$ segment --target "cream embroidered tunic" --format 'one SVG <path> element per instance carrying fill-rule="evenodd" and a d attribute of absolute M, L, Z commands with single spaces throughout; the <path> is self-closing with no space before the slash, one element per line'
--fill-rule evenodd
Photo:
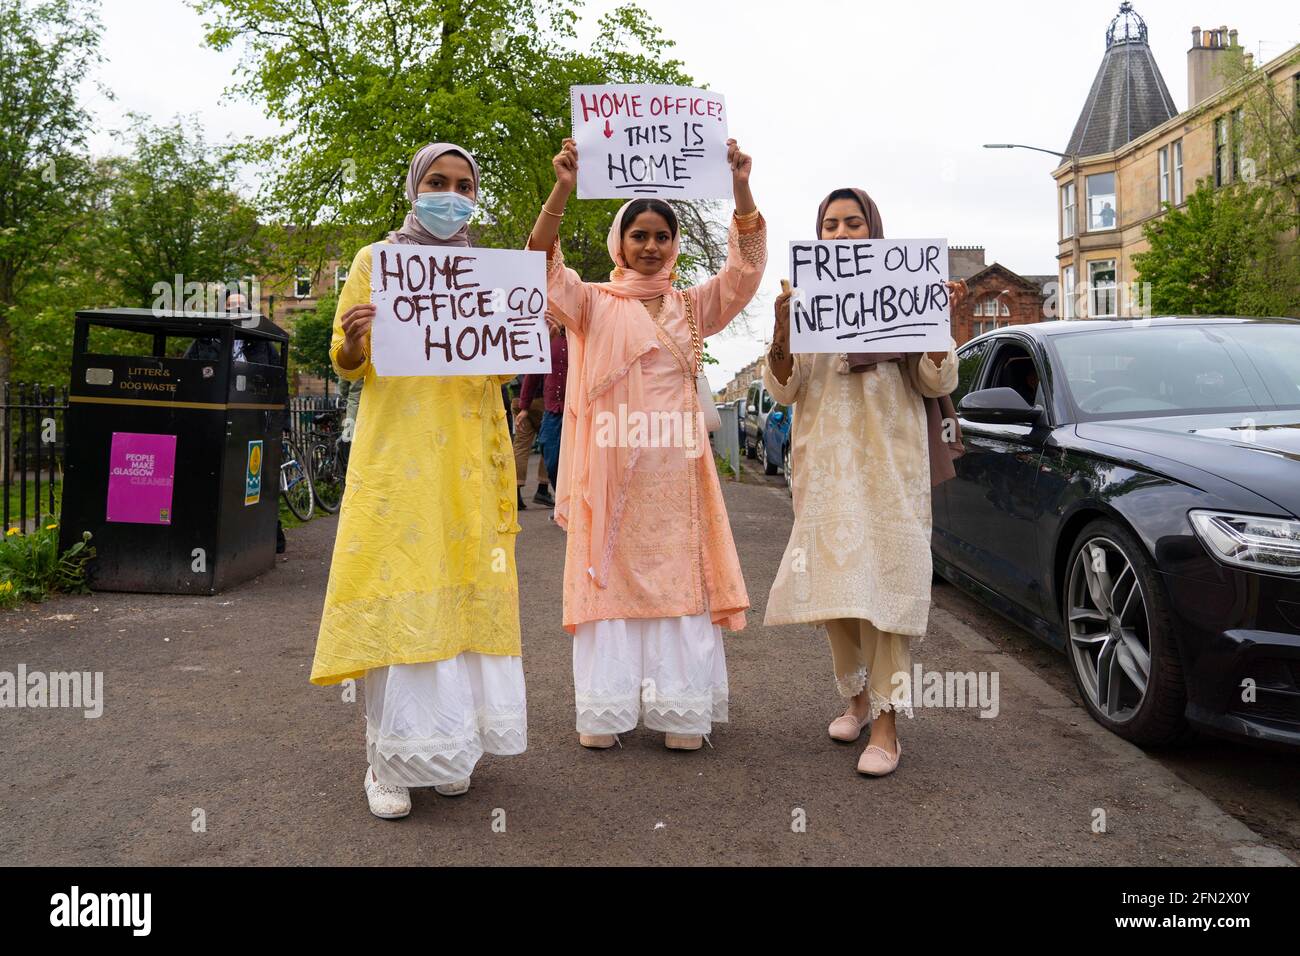
<path fill-rule="evenodd" d="M 932 569 L 930 546 L 932 524 L 930 479 L 924 396 L 935 397 L 951 392 L 957 383 L 957 363 L 951 349 L 941 365 L 918 353 L 901 362 L 885 362 L 859 373 L 841 374 L 838 354 L 796 354 L 790 380 L 783 386 L 767 368 L 762 379 L 775 400 L 794 407 L 791 441 L 792 485 L 795 523 L 769 598 L 764 623 L 772 625 L 850 618 L 867 619 L 882 631 L 922 637 L 927 627 Z"/>

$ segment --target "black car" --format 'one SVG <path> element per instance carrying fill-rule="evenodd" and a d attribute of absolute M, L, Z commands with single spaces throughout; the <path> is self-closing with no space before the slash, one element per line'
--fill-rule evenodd
<path fill-rule="evenodd" d="M 1143 746 L 1167 743 L 1187 727 L 1289 746 L 1300 746 L 1300 322 L 1293 320 L 1189 317 L 1136 320 L 1061 321 L 1003 328 L 974 339 L 959 350 L 959 384 L 954 395 L 967 452 L 956 463 L 956 477 L 935 489 L 933 552 L 937 572 L 1065 652 L 1088 710 L 1107 728 Z"/>

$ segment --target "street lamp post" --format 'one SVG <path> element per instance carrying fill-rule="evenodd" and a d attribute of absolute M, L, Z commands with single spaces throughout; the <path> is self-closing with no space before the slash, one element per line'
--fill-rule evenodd
<path fill-rule="evenodd" d="M 1071 183 L 1075 186 L 1076 198 L 1078 190 L 1077 176 L 1078 168 L 1078 158 L 1076 154 L 1060 152 L 1043 148 L 1021 144 L 1007 143 L 984 144 L 984 148 L 993 149 L 1012 149 L 1019 148 L 1046 153 L 1069 161 L 1071 173 Z M 1076 199 L 1076 214 L 1071 239 L 1072 265 L 1076 271 L 1076 285 L 1078 280 L 1078 272 L 1081 263 L 1080 230 L 1080 217 L 1078 213 L 1079 206 Z M 1060 280 L 1058 267 L 1058 289 Z M 1063 295 L 1065 290 L 1061 289 Z"/>

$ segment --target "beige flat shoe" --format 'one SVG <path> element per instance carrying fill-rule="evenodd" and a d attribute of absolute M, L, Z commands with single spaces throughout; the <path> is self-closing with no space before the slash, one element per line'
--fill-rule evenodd
<path fill-rule="evenodd" d="M 891 755 L 881 747 L 874 745 L 869 745 L 862 754 L 857 765 L 858 772 L 867 775 L 880 777 L 892 773 L 897 768 L 901 754 L 901 742 L 896 740 L 895 745 L 895 753 Z"/>
<path fill-rule="evenodd" d="M 862 730 L 869 722 L 869 718 L 864 718 L 860 720 L 848 712 L 835 719 L 828 725 L 828 734 L 833 739 L 844 742 L 855 742 L 860 736 Z"/>
<path fill-rule="evenodd" d="M 470 788 L 470 779 L 466 778 L 465 780 L 449 784 L 439 785 L 435 785 L 434 789 L 440 795 L 448 797 L 453 797 L 462 795 L 468 792 Z"/>
<path fill-rule="evenodd" d="M 581 746 L 591 749 L 607 749 L 613 747 L 617 742 L 617 737 L 613 734 L 605 734 L 597 735 L 579 734 L 579 741 Z"/>
<path fill-rule="evenodd" d="M 665 733 L 665 746 L 669 749 L 691 751 L 700 749 L 703 744 L 703 735 L 682 735 L 670 733 Z"/>

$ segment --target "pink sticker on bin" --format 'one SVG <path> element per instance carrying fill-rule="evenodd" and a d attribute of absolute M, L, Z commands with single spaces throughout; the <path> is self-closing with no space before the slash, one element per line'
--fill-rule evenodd
<path fill-rule="evenodd" d="M 108 522 L 171 524 L 176 447 L 176 435 L 113 432 L 110 454 L 106 518 Z"/>

